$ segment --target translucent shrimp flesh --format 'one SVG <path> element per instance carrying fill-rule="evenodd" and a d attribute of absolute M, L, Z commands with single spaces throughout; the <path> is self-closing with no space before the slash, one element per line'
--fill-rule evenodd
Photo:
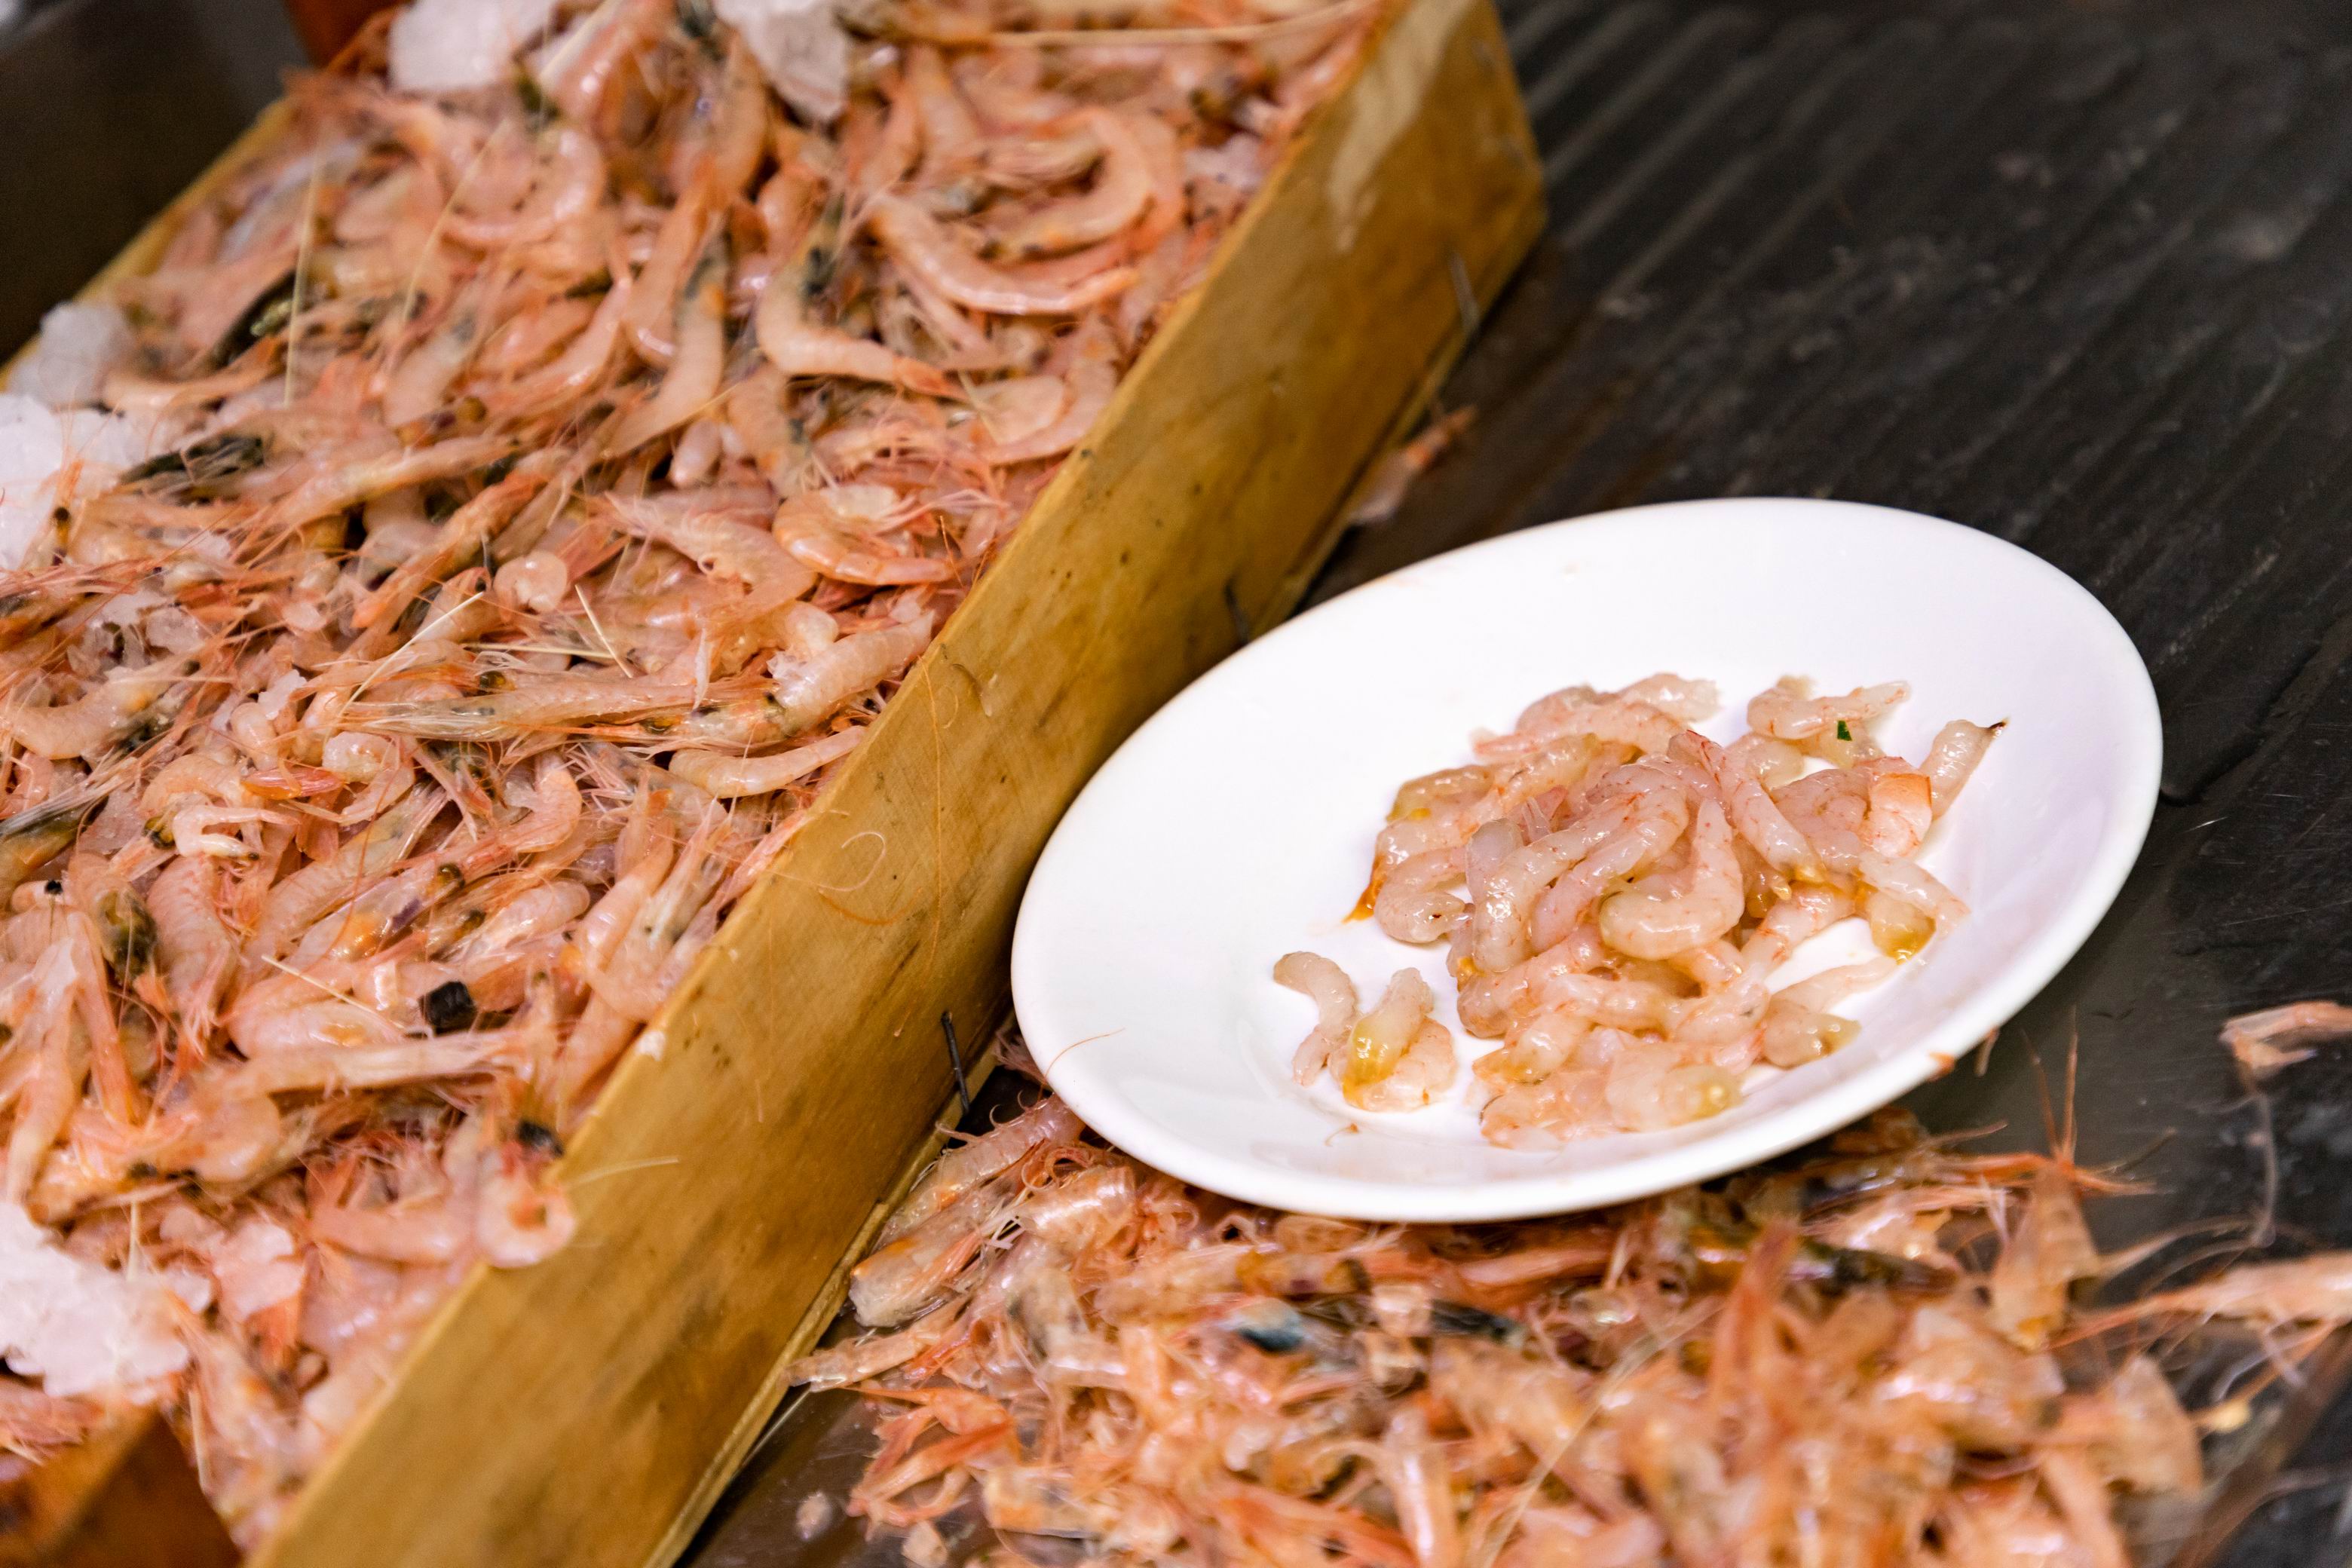
<path fill-rule="evenodd" d="M 1718 707 L 1712 683 L 1664 673 L 1612 691 L 1569 686 L 1529 704 L 1510 733 L 1473 738 L 1479 762 L 1406 781 L 1376 838 L 1369 883 L 1358 909 L 1394 941 L 1445 945 L 1462 1026 L 1499 1045 L 1469 1065 L 1486 1136 L 1514 1147 L 1669 1126 L 1719 1114 L 1739 1102 L 1751 1068 L 1798 1068 L 1853 1041 L 1861 1026 L 1830 1008 L 1885 978 L 1969 914 L 1967 903 L 1915 859 L 1996 736 L 1999 725 L 1947 724 L 1918 766 L 1882 752 L 1869 728 L 1906 695 L 1899 681 L 1822 699 L 1792 678 L 1749 703 L 1750 733 L 1726 747 L 1684 727 Z M 1410 970 L 1360 1018 L 1352 978 L 1318 954 L 1296 952 L 1280 959 L 1274 978 L 1316 1002 L 1317 1020 L 1293 1062 L 1302 1086 L 1331 1077 L 1355 1109 L 1381 1112 L 1420 1109 L 1454 1081 L 1451 1035 L 1421 1006 Z M 1802 942 L 1859 914 L 1885 958 L 1837 969 L 1774 994 L 1770 977 Z"/>

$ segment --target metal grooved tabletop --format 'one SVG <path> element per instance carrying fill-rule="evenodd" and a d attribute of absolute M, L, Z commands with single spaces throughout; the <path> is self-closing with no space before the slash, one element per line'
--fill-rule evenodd
<path fill-rule="evenodd" d="M 2108 1245 L 2205 1222 L 2218 1249 L 2244 1240 L 2275 1163 L 2275 1234 L 2285 1247 L 2352 1245 L 2352 1051 L 2288 1068 L 2267 1102 L 2248 1097 L 2214 1034 L 2228 1015 L 2307 995 L 2352 994 L 2352 14 L 2331 5 L 1698 5 L 1678 0 L 1507 0 L 1505 15 L 1550 187 L 1551 229 L 1444 395 L 1476 422 L 1392 520 L 1350 536 L 1315 590 L 1320 598 L 1450 546 L 1553 519 L 1630 503 L 1723 494 L 1817 494 L 1913 508 L 1984 528 L 2042 554 L 2091 588 L 2124 623 L 2154 669 L 2168 731 L 2165 797 L 2138 869 L 2091 945 L 2005 1034 L 1982 1078 L 1967 1065 L 1910 1102 L 1937 1129 L 2006 1124 L 1995 1140 L 2038 1142 L 2044 1125 L 2034 1057 L 2059 1074 L 2078 1042 L 2081 1157 L 2133 1162 L 2152 1190 L 2093 1210 Z M 2352 1561 L 2352 1409 L 2320 1375 L 2273 1431 L 2242 1434 L 2203 1521 L 2175 1536 L 2175 1563 L 2338 1564 Z M 803 1543 L 792 1525 L 801 1498 L 854 1479 L 864 1440 L 843 1398 L 802 1404 L 772 1436 L 698 1545 L 697 1568 L 896 1558 L 845 1521 Z"/>

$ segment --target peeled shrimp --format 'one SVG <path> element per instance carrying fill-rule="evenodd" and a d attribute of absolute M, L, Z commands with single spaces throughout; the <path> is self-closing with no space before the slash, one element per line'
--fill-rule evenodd
<path fill-rule="evenodd" d="M 1843 724 L 1851 728 L 1865 725 L 1908 698 L 1908 687 L 1901 681 L 1858 689 L 1843 696 L 1817 698 L 1808 696 L 1802 683 L 1786 679 L 1750 700 L 1747 719 L 1754 730 L 1775 739 L 1796 742 L 1810 740 Z"/>
<path fill-rule="evenodd" d="M 1939 818 L 1949 808 L 1982 759 L 2001 725 L 1981 726 L 1956 720 L 1939 729 L 1919 770 L 1927 779 L 1931 787 L 1933 816 Z"/>
<path fill-rule="evenodd" d="M 1717 707 L 1712 684 L 1663 674 L 1611 692 L 1568 686 L 1529 705 L 1509 735 L 1473 738 L 1482 763 L 1408 780 L 1376 840 L 1370 879 L 1356 914 L 1372 914 L 1393 940 L 1445 943 L 1463 1027 L 1504 1045 L 1475 1062 L 1485 1133 L 1496 1142 L 1533 1148 L 1613 1131 L 1658 1129 L 1719 1113 L 1740 1100 L 1740 1076 L 1760 1061 L 1792 1069 L 1851 1043 L 1860 1026 L 1828 1011 L 1843 995 L 1878 983 L 1968 911 L 1965 903 L 1912 859 L 1934 825 L 1934 779 L 1852 731 L 1902 696 L 1899 682 L 1838 699 L 1811 700 L 1791 680 L 1756 699 L 1755 714 L 1804 742 L 1759 730 L 1727 748 L 1681 727 Z M 1388 1110 L 1425 1103 L 1454 1077 L 1451 1035 L 1433 1024 L 1425 1042 L 1410 971 L 1370 1014 L 1354 1019 L 1355 996 L 1337 970 L 1321 1021 L 1297 1054 L 1302 1083 L 1332 1068 L 1353 1105 Z M 1858 912 L 1886 958 L 1827 973 L 1775 996 L 1769 981 L 1802 942 Z M 1316 995 L 1305 955 L 1292 954 L 1276 977 Z M 1961 737 L 1979 752 L 1985 731 Z"/>
<path fill-rule="evenodd" d="M 1422 1047 L 1421 1031 L 1435 1001 L 1434 993 L 1416 970 L 1407 968 L 1397 971 L 1378 1003 L 1358 1018 L 1349 1032 L 1337 1073 L 1344 1095 L 1353 1103 L 1362 1103 L 1361 1096 L 1396 1071 L 1411 1051 Z M 1432 1071 L 1428 1052 L 1423 1051 L 1423 1077 Z M 1450 1076 L 1451 1051 L 1448 1044 L 1446 1060 Z"/>
<path fill-rule="evenodd" d="M 1729 931 L 1739 921 L 1744 906 L 1741 875 L 1732 850 L 1732 833 L 1719 805 L 1710 800 L 1700 805 L 1692 821 L 1689 864 L 1685 872 L 1670 879 L 1651 878 L 1601 901 L 1597 919 L 1602 940 L 1611 946 L 1638 958 L 1661 959 L 1711 941 Z"/>
<path fill-rule="evenodd" d="M 55 760 L 99 757 L 201 667 L 195 659 L 167 656 L 136 669 L 117 672 L 82 699 L 60 707 L 33 707 L 15 696 L 0 702 L 0 731 L 37 754 Z"/>
<path fill-rule="evenodd" d="M 1331 1063 L 1333 1057 L 1345 1049 L 1359 1016 L 1359 1001 L 1354 985 L 1343 970 L 1328 959 L 1311 952 L 1298 952 L 1284 955 L 1274 966 L 1273 978 L 1278 983 L 1307 996 L 1318 1007 L 1318 1023 L 1296 1051 L 1292 1065 L 1293 1080 L 1303 1086 L 1315 1082 Z"/>
<path fill-rule="evenodd" d="M 1372 1112 L 1397 1112 L 1421 1110 L 1450 1087 L 1456 1074 L 1456 1060 L 1452 1033 L 1436 1020 L 1424 1020 L 1413 1032 L 1406 1047 L 1378 1077 L 1366 1077 L 1351 1084 L 1343 1072 L 1343 1092 L 1351 1105 Z M 1354 1053 L 1349 1058 L 1350 1070 L 1366 1061 L 1365 1054 Z M 1358 1036 L 1351 1032 L 1350 1047 L 1356 1047 Z"/>
<path fill-rule="evenodd" d="M 1506 857 L 1486 879 L 1471 914 L 1470 962 L 1482 973 L 1497 974 L 1528 955 L 1531 944 L 1528 928 L 1535 902 L 1562 874 L 1627 831 L 1634 823 L 1636 807 L 1633 801 L 1619 801 L 1590 814 Z"/>

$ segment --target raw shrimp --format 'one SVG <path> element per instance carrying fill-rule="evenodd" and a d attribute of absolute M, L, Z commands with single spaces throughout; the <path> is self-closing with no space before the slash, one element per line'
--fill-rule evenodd
<path fill-rule="evenodd" d="M 826 718 L 845 703 L 904 669 L 930 641 L 931 621 L 927 612 L 912 622 L 853 634 L 803 657 L 779 654 L 769 671 L 775 684 L 769 697 L 783 735 L 794 734 Z"/>
<path fill-rule="evenodd" d="M 221 916 L 218 863 L 210 857 L 182 855 L 172 861 L 151 887 L 147 901 L 156 929 L 163 995 L 180 1025 L 183 1049 L 200 1058 L 211 1037 L 222 994 L 236 973 L 240 949 L 238 939 Z"/>
<path fill-rule="evenodd" d="M 1358 1018 L 1351 1028 L 1335 1073 L 1349 1101 L 1373 1110 L 1367 1099 L 1379 1085 L 1399 1071 L 1409 1057 L 1416 1058 L 1413 1080 L 1407 1092 L 1420 1092 L 1423 1100 L 1440 1069 L 1423 1031 L 1435 1001 L 1434 993 L 1416 970 L 1407 968 L 1397 971 L 1378 1003 Z M 1443 1076 L 1450 1079 L 1452 1061 L 1450 1042 L 1445 1044 Z"/>
<path fill-rule="evenodd" d="M 978 310 L 1003 315 L 1070 315 L 1081 313 L 1119 293 L 1135 280 L 1133 268 L 1114 264 L 1072 282 L 1046 281 L 993 267 L 965 251 L 928 215 L 903 198 L 887 195 L 876 198 L 867 221 L 895 259 L 923 283 L 953 302 Z"/>
<path fill-rule="evenodd" d="M 1323 1073 L 1336 1054 L 1344 1050 L 1359 1016 L 1359 1000 L 1353 984 L 1340 967 L 1318 953 L 1301 952 L 1286 954 L 1273 968 L 1275 981 L 1307 996 L 1318 1007 L 1317 1024 L 1297 1049 L 1291 1068 L 1294 1080 L 1303 1086 L 1314 1083 Z"/>
<path fill-rule="evenodd" d="M 1422 945 L 1444 941 L 1463 1027 L 1504 1044 L 1475 1065 L 1486 1136 L 1515 1146 L 1675 1125 L 1738 1104 L 1740 1075 L 1759 1062 L 1793 1069 L 1851 1043 L 1860 1026 L 1827 1010 L 1843 996 L 1880 982 L 1968 911 L 1965 903 L 1913 859 L 1936 822 L 1936 774 L 1955 790 L 1992 731 L 1948 725 L 1942 748 L 1916 769 L 1854 732 L 1902 697 L 1900 682 L 1821 700 L 1787 680 L 1750 704 L 1759 731 L 1727 747 L 1681 727 L 1718 706 L 1711 683 L 1661 674 L 1611 692 L 1573 685 L 1538 699 L 1507 735 L 1473 737 L 1481 763 L 1407 780 L 1375 842 L 1370 877 L 1356 915 L 1373 914 L 1388 937 Z M 1322 1017 L 1297 1053 L 1295 1075 L 1310 1083 L 1329 1066 L 1360 1109 L 1397 1110 L 1425 1103 L 1454 1077 L 1451 1036 L 1434 1025 L 1424 1047 L 1407 984 L 1360 1020 L 1348 977 L 1308 954 L 1283 958 L 1276 978 L 1318 998 Z M 1774 996 L 1769 982 L 1801 942 L 1858 912 L 1888 958 L 1831 972 Z M 1410 1061 L 1391 1089 L 1371 1090 Z"/>
<path fill-rule="evenodd" d="M 2263 1010 L 2232 1018 L 2223 1027 L 2221 1039 L 2236 1059 L 2258 1079 L 2315 1054 L 2304 1042 L 2321 1042 L 2352 1037 L 2352 1008 L 2332 1001 L 2311 1000 Z"/>
<path fill-rule="evenodd" d="M 986 462 L 1002 465 L 1037 460 L 1060 456 L 1079 445 L 1108 406 L 1117 385 L 1116 346 L 1107 331 L 1088 331 L 1082 336 L 1075 362 L 1066 374 L 1063 399 L 1057 413 L 1045 424 L 1014 438 L 984 441 L 978 450 Z"/>
<path fill-rule="evenodd" d="M 723 259 L 715 250 L 696 267 L 680 297 L 676 316 L 676 351 L 657 391 L 629 412 L 609 437 L 608 449 L 615 454 L 625 453 L 673 430 L 716 403 L 722 386 L 727 349 Z"/>
<path fill-rule="evenodd" d="M 33 707 L 16 695 L 0 701 L 0 731 L 27 749 L 48 759 L 98 758 L 117 743 L 157 705 L 185 690 L 183 683 L 203 668 L 198 659 L 169 656 L 135 669 L 118 671 L 78 701 L 54 707 Z"/>
<path fill-rule="evenodd" d="M 33 1234 L 127 1285 L 186 1281 L 188 1370 L 106 1394 L 156 1405 L 201 1447 L 199 1476 L 249 1552 L 393 1375 L 441 1300 L 476 1266 L 530 1267 L 574 1232 L 557 1153 L 625 1053 L 662 1054 L 655 1019 L 764 870 L 1066 455 L 1079 449 L 1176 296 L 1208 259 L 1370 15 L 1258 36 L 1255 14 L 1205 17 L 1219 40 L 1113 61 L 1101 51 L 1147 17 L 1108 17 L 1083 47 L 1013 38 L 967 0 L 921 5 L 816 105 L 752 7 L 613 0 L 519 21 L 515 53 L 438 59 L 450 36 L 404 15 L 290 90 L 287 124 L 181 218 L 150 276 L 115 280 L 60 332 L 104 322 L 104 363 L 36 382 L 78 458 L 58 481 L 71 504 L 0 571 L 0 1185 Z M 985 1191 L 894 1279 L 864 1276 L 865 1301 L 904 1302 L 992 1274 L 1076 1387 L 1124 1379 L 1117 1337 L 1067 1328 L 1082 1279 L 1066 1261 L 1147 1222 L 1150 1200 L 1123 1167 L 1029 1204 L 1078 1136 L 1058 1110 L 970 1186 Z M 0 1445 L 48 1441 L 79 1416 L 0 1370 Z M 1452 1072 L 1441 1030 L 1382 1080 L 1394 1096 Z M 1572 782 L 1542 748 L 1515 773 L 1525 799 Z M 1168 1504 L 1137 1492 L 1132 1539 L 1174 1540 Z M 1194 202 L 1187 161 L 1209 152 L 1225 194 Z M 941 1403 L 923 1419 L 1003 1427 L 1013 1417 Z M 1001 1272 L 991 1228 L 1034 1226 Z M 874 1517 L 911 1518 L 929 1506 L 881 1489 Z M 953 1352 L 919 1334 L 902 1357 Z"/>
<path fill-rule="evenodd" d="M 1604 943 L 1637 958 L 1660 960 L 1712 941 L 1731 930 L 1742 915 L 1744 900 L 1739 868 L 1732 851 L 1732 834 L 1721 809 L 1713 800 L 1701 803 L 1692 821 L 1689 861 L 1683 873 L 1668 878 L 1652 877 L 1602 900 L 1598 910 L 1598 926 Z"/>
<path fill-rule="evenodd" d="M 694 561 L 705 573 L 730 577 L 745 584 L 761 604 L 797 599 L 815 584 L 814 572 L 797 563 L 761 526 L 719 509 L 680 510 L 618 498 L 609 504 L 614 524 L 629 533 L 662 543 Z"/>
<path fill-rule="evenodd" d="M 946 561 L 912 555 L 889 554 L 857 547 L 837 528 L 809 521 L 788 505 L 779 512 L 774 536 L 798 563 L 836 581 L 872 586 L 890 586 L 952 581 L 958 574 L 954 565 Z"/>
<path fill-rule="evenodd" d="M 443 220 L 446 232 L 459 243 L 483 249 L 513 246 L 549 236 L 590 210 L 604 195 L 606 170 L 596 139 L 572 125 L 556 126 L 545 146 L 542 165 L 537 172 L 531 199 L 510 213 L 494 217 L 478 216 L 457 206 Z"/>
<path fill-rule="evenodd" d="M 539 370 L 488 395 L 486 399 L 509 416 L 528 416 L 562 405 L 590 389 L 606 374 L 634 298 L 634 281 L 627 275 L 616 272 L 587 324 L 557 358 Z"/>
<path fill-rule="evenodd" d="M 793 1369 L 813 1387 L 856 1386 L 883 1411 L 884 1443 L 850 1503 L 886 1531 L 919 1530 L 965 1497 L 999 1530 L 1067 1534 L 1090 1562 L 1245 1561 L 1309 1565 L 1333 1552 L 1392 1568 L 1475 1563 L 1612 1564 L 1757 1559 L 1937 1565 L 2114 1562 L 2125 1510 L 2193 1497 L 2203 1479 L 2195 1428 L 2153 1359 L 2128 1352 L 2147 1322 L 2199 1319 L 2219 1304 L 2252 1323 L 2333 1327 L 2352 1318 L 2348 1294 L 2260 1264 L 2096 1318 L 2055 1297 L 2060 1337 L 2106 1336 L 2059 1364 L 2001 1333 L 1987 1292 L 2017 1239 L 1975 1261 L 1928 1266 L 1829 1242 L 1858 1162 L 1881 1170 L 1886 1194 L 1945 1207 L 1929 1227 L 1965 1235 L 1990 1207 L 2013 1211 L 2011 1230 L 2072 1224 L 2073 1168 L 2032 1158 L 1994 1172 L 1889 1112 L 1809 1165 L 1665 1194 L 1573 1226 L 1360 1226 L 1237 1205 L 1152 1174 L 1114 1152 L 1079 1143 L 1031 1164 L 1031 1196 L 1007 1208 L 1003 1173 L 958 1187 L 966 1205 L 903 1224 L 860 1268 L 887 1291 L 859 1320 L 912 1326 L 837 1342 Z M 1040 1226 L 1064 1192 L 1095 1191 L 1123 1172 L 1136 1217 L 1049 1245 Z M 998 1238 L 992 1264 L 974 1250 L 979 1237 Z"/>
<path fill-rule="evenodd" d="M 692 708 L 701 694 L 693 684 L 625 680 L 598 674 L 542 679 L 485 697 L 452 698 L 399 705 L 382 704 L 347 709 L 347 719 L 376 731 L 447 742 L 474 742 L 511 739 L 536 731 L 564 729 L 590 721 L 628 719 Z"/>
<path fill-rule="evenodd" d="M 1752 730 L 1775 739 L 1798 742 L 1812 739 L 1841 726 L 1859 729 L 1906 700 L 1909 688 L 1901 681 L 1858 689 L 1842 697 L 1811 698 L 1805 682 L 1786 679 L 1751 700 L 1747 714 Z"/>

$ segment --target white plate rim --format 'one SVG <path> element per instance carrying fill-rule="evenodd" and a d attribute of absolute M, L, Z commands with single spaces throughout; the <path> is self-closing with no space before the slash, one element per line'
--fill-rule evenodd
<path fill-rule="evenodd" d="M 2134 643 L 2096 596 L 2046 560 L 1985 531 L 1899 509 L 1844 500 L 1758 497 L 1665 502 L 1588 514 L 1518 530 L 1431 556 L 1349 590 L 1285 622 L 1197 678 L 1139 727 L 1088 782 L 1051 836 L 1024 890 L 1012 946 L 1011 978 L 1014 1005 L 1049 1086 L 1087 1125 L 1116 1147 L 1181 1181 L 1243 1201 L 1294 1211 L 1379 1222 L 1482 1222 L 1577 1212 L 1622 1203 L 1745 1169 L 1845 1127 L 1951 1068 L 1985 1036 L 2017 1015 L 2080 951 L 2122 891 L 2143 846 L 2159 797 L 2163 730 L 2154 685 Z M 2043 574 L 2086 608 L 2085 623 L 2137 679 L 2128 683 L 2133 710 L 2117 716 L 2130 744 L 2111 817 L 2077 889 L 2050 920 L 2046 937 L 1909 1047 L 1778 1113 L 1687 1145 L 1637 1154 L 1606 1167 L 1471 1184 L 1378 1183 L 1237 1161 L 1129 1112 L 1124 1100 L 1039 1016 L 1043 965 L 1031 899 L 1070 848 L 1065 829 L 1113 764 L 1213 679 L 1280 641 L 1309 635 L 1325 612 L 1425 572 L 1452 571 L 1477 557 L 1541 551 L 1542 542 L 1574 529 L 1633 528 L 1674 517 L 1745 511 L 1763 524 L 1778 514 L 1835 512 L 1886 530 L 1917 531 Z"/>

